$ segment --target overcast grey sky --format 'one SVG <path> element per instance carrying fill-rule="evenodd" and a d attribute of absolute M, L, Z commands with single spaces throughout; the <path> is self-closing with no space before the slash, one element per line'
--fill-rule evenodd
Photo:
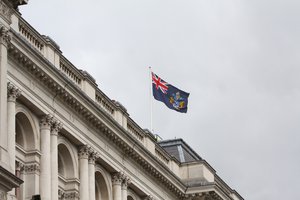
<path fill-rule="evenodd" d="M 255 200 L 300 199 L 300 157 L 300 77 L 300 0 L 294 0 L 125 0 L 104 1 L 100 0 L 62 0 L 42 1 L 30 0 L 28 5 L 21 7 L 21 12 L 26 20 L 42 34 L 48 35 L 59 44 L 64 55 L 78 68 L 86 70 L 96 79 L 100 89 L 111 98 L 119 101 L 127 108 L 130 115 L 142 128 L 150 128 L 149 111 L 149 77 L 148 66 L 152 66 L 153 71 L 166 81 L 190 93 L 188 114 L 183 114 L 170 110 L 158 101 L 154 101 L 154 131 L 165 139 L 182 138 L 205 159 L 209 162 L 223 179 L 246 199 Z"/>

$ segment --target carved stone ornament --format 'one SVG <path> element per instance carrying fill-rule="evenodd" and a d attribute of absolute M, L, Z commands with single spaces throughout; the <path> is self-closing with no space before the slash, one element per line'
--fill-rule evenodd
<path fill-rule="evenodd" d="M 53 122 L 51 128 L 51 134 L 56 134 L 56 136 L 58 132 L 62 129 L 63 125 L 61 122 L 55 119 L 53 119 Z"/>
<path fill-rule="evenodd" d="M 74 191 L 75 192 L 66 192 L 60 189 L 58 191 L 58 199 L 61 200 L 76 200 L 80 198 L 78 197 L 80 197 L 78 192 Z"/>
<path fill-rule="evenodd" d="M 16 8 L 18 11 L 18 6 L 23 5 L 28 3 L 28 0 L 11 0 L 11 1 L 15 10 Z"/>
<path fill-rule="evenodd" d="M 79 199 L 79 193 L 77 192 L 67 192 L 69 193 L 64 193 L 64 200 L 74 200 Z"/>
<path fill-rule="evenodd" d="M 98 152 L 97 152 L 94 150 L 90 149 L 89 156 L 89 163 L 91 164 L 95 164 L 95 161 L 100 157 Z"/>
<path fill-rule="evenodd" d="M 83 145 L 85 146 L 81 146 L 79 150 L 79 154 L 78 152 L 79 159 L 88 159 L 90 152 L 91 147 L 87 146 L 89 145 Z"/>
<path fill-rule="evenodd" d="M 186 194 L 184 198 L 184 200 L 216 200 L 219 198 L 214 198 L 208 193 L 194 193 L 190 194 Z"/>
<path fill-rule="evenodd" d="M 2 25 L 0 25 L 0 42 L 6 46 L 10 43 L 11 39 L 11 36 L 8 29 L 4 26 Z"/>
<path fill-rule="evenodd" d="M 59 200 L 63 200 L 64 192 L 63 190 L 59 189 L 58 190 L 58 198 Z"/>
<path fill-rule="evenodd" d="M 11 18 L 12 12 L 10 8 L 2 1 L 0 1 L 0 15 L 4 17 L 6 21 L 10 23 L 11 22 Z"/>
<path fill-rule="evenodd" d="M 10 82 L 8 82 L 7 85 L 7 91 L 8 101 L 10 101 L 15 102 L 17 98 L 21 95 L 21 90 L 19 89 Z"/>
<path fill-rule="evenodd" d="M 125 174 L 123 178 L 122 187 L 123 189 L 127 189 L 128 185 L 132 184 L 131 183 L 131 179 L 127 176 Z"/>
<path fill-rule="evenodd" d="M 24 169 L 24 164 L 22 162 L 18 161 L 17 160 L 15 164 L 16 168 L 16 171 L 20 171 Z"/>
<path fill-rule="evenodd" d="M 53 125 L 53 116 L 49 114 L 45 115 L 44 115 L 41 120 L 40 123 L 40 127 L 43 128 L 49 128 L 50 130 L 52 123 Z"/>
<path fill-rule="evenodd" d="M 124 172 L 116 172 L 118 173 L 114 173 L 112 176 L 112 184 L 115 185 L 121 185 L 123 181 L 125 174 L 124 176 Z"/>
<path fill-rule="evenodd" d="M 154 199 L 151 195 L 149 195 L 147 196 L 142 200 L 154 200 Z"/>
<path fill-rule="evenodd" d="M 40 172 L 40 166 L 38 164 L 34 163 L 35 164 L 27 164 L 23 165 L 23 167 L 21 169 L 22 172 L 25 173 L 35 173 Z"/>

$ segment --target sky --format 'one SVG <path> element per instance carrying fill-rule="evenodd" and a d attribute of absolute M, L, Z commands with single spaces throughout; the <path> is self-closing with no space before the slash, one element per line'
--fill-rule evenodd
<path fill-rule="evenodd" d="M 39 33 L 50 36 L 59 45 L 64 56 L 80 69 L 88 71 L 96 80 L 99 88 L 112 99 L 119 101 L 126 107 L 131 118 L 143 128 L 150 129 L 150 90 L 149 67 L 167 82 L 185 91 L 190 93 L 188 111 L 185 115 L 169 109 L 160 102 L 153 100 L 153 131 L 164 139 L 182 138 L 203 158 L 211 164 L 221 178 L 246 199 L 255 200 L 300 199 L 300 102 L 300 0 L 294 0 L 168 0 L 88 0 L 84 1 L 72 0 L 30 0 L 28 4 L 19 8 L 22 15 Z"/>

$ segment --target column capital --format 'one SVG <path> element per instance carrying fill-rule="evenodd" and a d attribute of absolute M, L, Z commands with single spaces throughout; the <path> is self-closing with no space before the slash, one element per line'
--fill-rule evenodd
<path fill-rule="evenodd" d="M 62 129 L 63 125 L 59 120 L 53 118 L 52 124 L 51 127 L 51 135 L 57 135 L 60 130 Z"/>
<path fill-rule="evenodd" d="M 149 195 L 143 198 L 145 199 L 142 200 L 154 200 L 154 197 L 150 195 Z"/>
<path fill-rule="evenodd" d="M 16 170 L 19 171 L 23 170 L 24 168 L 24 164 L 21 162 L 20 161 L 16 161 Z"/>
<path fill-rule="evenodd" d="M 98 152 L 92 149 L 90 149 L 89 156 L 88 160 L 89 158 L 89 164 L 93 164 L 94 166 L 96 159 L 98 159 L 100 157 Z"/>
<path fill-rule="evenodd" d="M 115 185 L 121 185 L 123 181 L 125 174 L 124 176 L 124 172 L 115 172 L 117 173 L 113 173 L 112 176 L 112 184 Z"/>
<path fill-rule="evenodd" d="M 87 145 L 84 145 L 80 147 L 78 155 L 79 157 L 79 159 L 88 159 L 89 157 L 91 147 Z"/>
<path fill-rule="evenodd" d="M 14 85 L 10 82 L 8 82 L 7 85 L 7 93 L 8 101 L 15 102 L 17 98 L 21 95 L 21 90 Z"/>
<path fill-rule="evenodd" d="M 122 188 L 123 190 L 127 189 L 128 185 L 132 184 L 131 183 L 131 179 L 126 175 L 124 175 L 122 183 Z"/>
<path fill-rule="evenodd" d="M 11 35 L 9 31 L 4 25 L 0 25 L 0 43 L 5 45 L 7 47 L 11 40 Z"/>
<path fill-rule="evenodd" d="M 40 127 L 44 129 L 50 129 L 52 124 L 53 124 L 53 116 L 50 114 L 46 114 L 48 115 L 45 115 L 41 118 L 40 123 Z"/>

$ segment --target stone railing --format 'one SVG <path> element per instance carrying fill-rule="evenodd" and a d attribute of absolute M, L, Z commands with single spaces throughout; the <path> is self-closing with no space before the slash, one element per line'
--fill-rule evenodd
<path fill-rule="evenodd" d="M 60 63 L 59 67 L 62 72 L 68 77 L 76 84 L 80 87 L 81 86 L 82 76 L 81 72 L 66 59 L 61 56 L 60 59 Z"/>
<path fill-rule="evenodd" d="M 167 165 L 169 164 L 169 159 L 170 161 L 169 157 L 166 152 L 162 152 L 164 151 L 156 147 L 155 150 L 155 156 L 160 160 Z"/>
<path fill-rule="evenodd" d="M 25 21 L 21 18 L 19 18 L 19 32 L 33 47 L 43 54 L 44 54 L 44 49 L 46 42 L 42 36 L 36 31 Z"/>
<path fill-rule="evenodd" d="M 143 142 L 144 137 L 145 133 L 144 132 L 133 120 L 129 119 L 128 118 L 127 125 L 127 131 L 132 134 L 135 138 L 142 142 Z"/>
<path fill-rule="evenodd" d="M 96 93 L 95 97 L 96 103 L 108 113 L 114 117 L 115 107 L 115 106 L 112 101 L 112 100 L 109 99 L 104 93 L 99 90 L 97 90 Z"/>

